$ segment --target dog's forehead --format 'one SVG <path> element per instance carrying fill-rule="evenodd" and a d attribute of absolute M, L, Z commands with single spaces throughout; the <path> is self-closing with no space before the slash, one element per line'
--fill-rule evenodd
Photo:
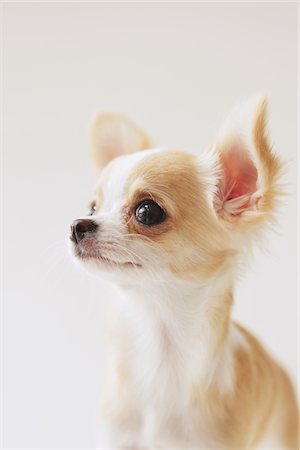
<path fill-rule="evenodd" d="M 167 150 L 163 148 L 156 148 L 137 152 L 129 155 L 125 155 L 114 159 L 103 170 L 96 186 L 96 192 L 101 193 L 103 200 L 103 206 L 118 202 L 123 200 L 125 193 L 125 188 L 130 178 L 137 168 L 140 162 L 144 160 L 145 161 L 151 156 L 161 152 L 165 152 Z"/>
<path fill-rule="evenodd" d="M 198 161 L 196 155 L 183 151 L 165 148 L 156 148 L 156 149 L 141 151 L 133 154 L 120 157 L 112 161 L 103 171 L 98 186 L 98 194 L 101 199 L 101 209 L 112 210 L 119 210 L 124 203 L 133 201 L 143 192 L 151 195 L 162 195 L 166 198 L 174 198 L 176 202 L 181 202 L 186 205 L 189 200 L 191 192 L 195 193 L 199 191 L 200 183 Z"/>

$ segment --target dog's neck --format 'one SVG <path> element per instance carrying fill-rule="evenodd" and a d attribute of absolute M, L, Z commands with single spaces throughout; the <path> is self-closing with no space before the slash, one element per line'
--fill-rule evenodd
<path fill-rule="evenodd" d="M 228 321 L 232 302 L 232 282 L 222 279 L 214 279 L 205 283 L 199 283 L 192 281 L 183 280 L 175 278 L 162 279 L 155 281 L 147 280 L 134 284 L 123 284 L 119 286 L 122 292 L 122 296 L 140 312 L 163 322 L 176 325 L 177 322 L 184 323 L 186 319 L 191 323 L 194 319 L 201 322 L 210 318 L 213 320 L 212 325 L 220 328 L 225 319 Z"/>
<path fill-rule="evenodd" d="M 122 286 L 123 311 L 127 317 L 132 318 L 132 326 L 136 328 L 138 336 L 144 335 L 150 348 L 163 349 L 167 346 L 170 353 L 173 351 L 182 356 L 184 363 L 190 361 L 193 367 L 191 374 L 195 369 L 195 378 L 200 376 L 204 379 L 211 377 L 211 373 L 223 357 L 224 350 L 229 339 L 231 304 L 232 306 L 232 288 L 230 283 L 216 280 L 200 285 L 194 282 L 189 282 L 175 279 L 153 283 L 149 281 L 133 285 Z"/>

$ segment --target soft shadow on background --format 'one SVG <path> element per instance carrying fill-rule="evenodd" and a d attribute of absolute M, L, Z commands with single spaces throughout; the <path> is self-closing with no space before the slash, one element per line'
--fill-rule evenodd
<path fill-rule="evenodd" d="M 236 103 L 258 92 L 268 93 L 270 100 L 270 134 L 275 149 L 288 163 L 286 180 L 290 194 L 280 212 L 278 234 L 270 234 L 267 253 L 259 252 L 253 265 L 236 291 L 235 317 L 257 334 L 276 357 L 281 360 L 296 380 L 297 370 L 297 202 L 296 194 L 297 158 L 297 3 L 134 4 L 28 3 L 5 3 L 4 8 L 4 141 L 5 238 L 4 357 L 4 447 L 93 448 L 100 385 L 103 378 L 105 345 L 103 336 L 106 318 L 106 308 L 114 294 L 113 289 L 107 282 L 91 278 L 75 267 L 67 252 L 67 239 L 70 221 L 85 213 L 96 178 L 87 159 L 87 129 L 92 117 L 99 111 L 111 110 L 128 114 L 144 127 L 159 144 L 200 152 L 213 140 L 224 117 Z"/>

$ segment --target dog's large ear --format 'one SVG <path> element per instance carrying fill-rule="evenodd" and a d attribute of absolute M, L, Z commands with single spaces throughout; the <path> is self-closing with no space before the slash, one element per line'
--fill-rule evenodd
<path fill-rule="evenodd" d="M 278 181 L 282 166 L 278 158 L 272 151 L 266 132 L 266 116 L 267 98 L 261 96 L 252 99 L 245 104 L 236 108 L 225 122 L 215 145 L 218 163 L 218 179 L 214 201 L 214 205 L 218 215 L 226 221 L 243 224 L 243 223 L 256 222 L 266 217 L 266 215 L 272 212 L 281 193 Z"/>
<path fill-rule="evenodd" d="M 124 155 L 149 148 L 153 145 L 148 137 L 135 123 L 126 117 L 118 114 L 107 113 L 98 115 L 94 121 L 91 128 L 90 137 L 91 157 L 98 171 L 102 170 L 103 167 L 113 159 L 119 156 Z"/>

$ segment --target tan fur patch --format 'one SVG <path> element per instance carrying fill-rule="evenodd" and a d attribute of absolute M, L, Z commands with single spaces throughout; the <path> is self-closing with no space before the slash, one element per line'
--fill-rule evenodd
<path fill-rule="evenodd" d="M 264 192 L 259 205 L 259 210 L 264 213 L 273 212 L 274 209 L 278 200 L 282 194 L 282 189 L 278 184 L 278 180 L 282 172 L 283 166 L 278 156 L 274 154 L 268 139 L 266 132 L 266 120 L 267 100 L 265 97 L 260 104 L 255 119 L 253 129 L 253 139 L 257 152 L 262 172 L 262 175 L 264 183 Z"/>
<path fill-rule="evenodd" d="M 206 389 L 199 385 L 192 385 L 192 396 L 195 405 L 199 410 L 201 419 L 218 441 L 222 442 L 225 448 L 238 450 L 247 448 L 255 448 L 264 437 L 269 428 L 270 424 L 274 422 L 280 438 L 285 443 L 287 448 L 296 450 L 297 446 L 298 426 L 298 411 L 295 396 L 290 382 L 286 374 L 272 359 L 257 340 L 241 326 L 237 325 L 240 331 L 246 338 L 249 347 L 237 349 L 234 356 L 235 380 L 234 393 L 222 394 L 216 389 Z"/>
<path fill-rule="evenodd" d="M 228 334 L 229 327 L 231 319 L 231 311 L 233 303 L 233 298 L 232 287 L 228 292 L 224 294 L 209 312 L 209 321 L 214 332 L 215 343 L 214 348 L 214 353 L 217 354 L 225 341 Z"/>
<path fill-rule="evenodd" d="M 205 190 L 206 186 L 201 181 L 200 171 L 195 156 L 181 151 L 173 150 L 167 150 L 144 158 L 137 166 L 128 180 L 125 190 L 126 204 L 124 211 L 129 232 L 143 235 L 152 240 L 153 244 L 158 246 L 167 255 L 171 271 L 180 276 L 196 276 L 209 277 L 223 266 L 228 257 L 230 252 L 218 245 L 222 240 L 221 228 L 208 203 Z M 150 227 L 141 225 L 135 220 L 134 213 L 136 207 L 141 201 L 150 198 L 154 200 L 166 211 L 166 220 L 159 225 Z"/>

